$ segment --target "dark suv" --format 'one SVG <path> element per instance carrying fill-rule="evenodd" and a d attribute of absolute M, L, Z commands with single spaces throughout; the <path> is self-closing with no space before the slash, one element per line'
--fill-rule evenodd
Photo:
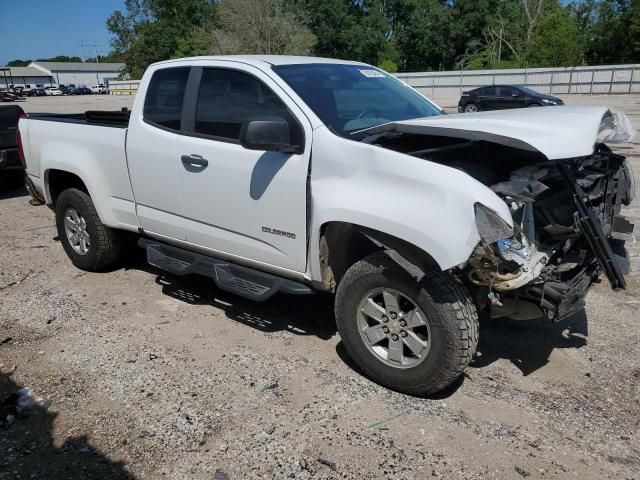
<path fill-rule="evenodd" d="M 23 176 L 23 166 L 20 160 L 17 148 L 17 140 L 16 136 L 18 121 L 20 117 L 24 114 L 23 109 L 17 105 L 9 105 L 5 106 L 0 106 L 0 186 L 7 184 L 19 182 Z"/>
<path fill-rule="evenodd" d="M 467 113 L 488 110 L 508 109 L 517 108 L 563 105 L 563 101 L 556 97 L 550 95 L 542 94 L 523 86 L 497 85 L 492 86 L 487 86 L 464 92 L 459 101 L 458 108 L 458 112 L 463 112 Z"/>

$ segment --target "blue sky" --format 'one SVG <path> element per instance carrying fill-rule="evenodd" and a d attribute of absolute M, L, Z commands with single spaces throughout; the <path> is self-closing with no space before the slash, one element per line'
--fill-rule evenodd
<path fill-rule="evenodd" d="M 60 0 L 56 1 L 32 0 L 0 0 L 0 66 L 13 59 L 27 59 L 46 58 L 58 55 L 82 56 L 80 45 L 81 41 L 102 44 L 98 49 L 98 54 L 106 54 L 110 48 L 110 35 L 106 27 L 106 19 L 116 9 L 124 10 L 124 0 Z M 85 48 L 86 56 L 94 56 L 93 48 Z"/>

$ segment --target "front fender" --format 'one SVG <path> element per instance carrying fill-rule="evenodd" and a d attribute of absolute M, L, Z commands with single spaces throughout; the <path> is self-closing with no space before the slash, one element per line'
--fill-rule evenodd
<path fill-rule="evenodd" d="M 415 246 L 430 255 L 443 271 L 467 261 L 480 239 L 475 222 L 474 203 L 480 203 L 493 210 L 511 226 L 513 222 L 508 207 L 495 193 L 463 171 L 372 145 L 364 144 L 337 137 L 325 128 L 319 128 L 314 135 L 314 149 L 311 181 L 312 207 L 310 243 L 309 275 L 314 281 L 319 273 L 318 249 L 321 226 L 328 222 L 339 221 L 361 226 L 399 238 Z"/>

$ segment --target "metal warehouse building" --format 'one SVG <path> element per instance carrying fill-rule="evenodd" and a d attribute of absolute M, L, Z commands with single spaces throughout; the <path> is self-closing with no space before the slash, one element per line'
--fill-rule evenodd
<path fill-rule="evenodd" d="M 90 87 L 101 83 L 106 84 L 110 80 L 114 80 L 120 75 L 121 71 L 124 67 L 124 63 L 87 63 L 65 62 L 36 62 L 29 63 L 28 68 L 34 68 L 45 74 L 52 77 L 56 85 L 67 85 L 86 86 Z"/>
<path fill-rule="evenodd" d="M 52 76 L 38 69 L 31 67 L 0 67 L 0 88 L 8 88 L 12 86 L 21 86 L 27 88 L 54 86 L 55 82 Z"/>

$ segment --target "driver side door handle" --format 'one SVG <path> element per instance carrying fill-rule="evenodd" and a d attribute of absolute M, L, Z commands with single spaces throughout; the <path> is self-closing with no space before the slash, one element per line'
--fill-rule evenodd
<path fill-rule="evenodd" d="M 194 154 L 188 155 L 182 155 L 181 158 L 182 163 L 186 165 L 190 165 L 195 166 L 204 167 L 208 166 L 208 160 L 200 155 Z"/>

